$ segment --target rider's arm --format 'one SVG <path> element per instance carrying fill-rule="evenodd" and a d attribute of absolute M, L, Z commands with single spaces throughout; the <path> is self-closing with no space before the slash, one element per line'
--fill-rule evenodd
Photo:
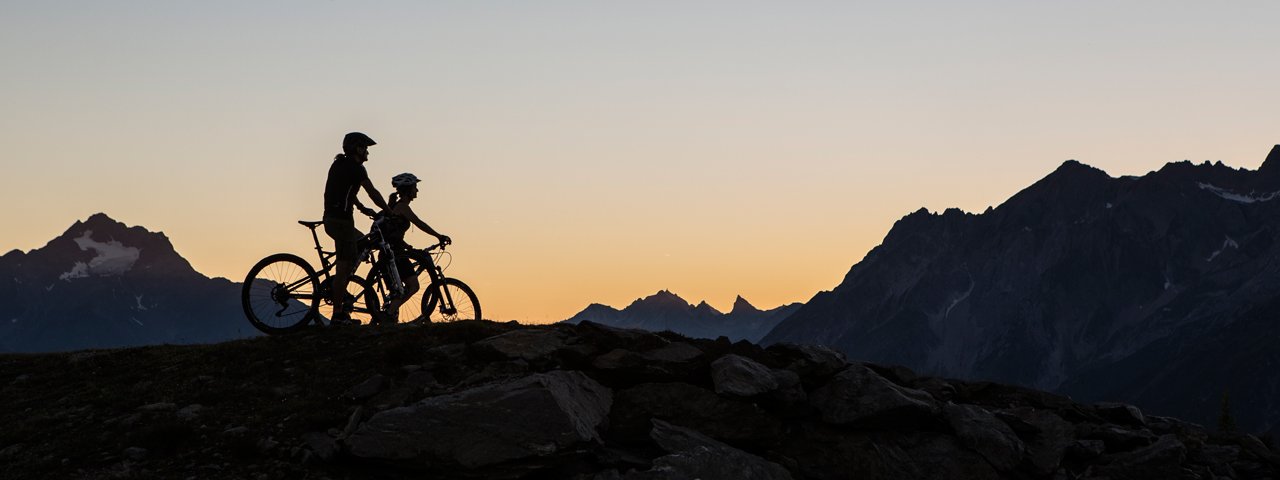
<path fill-rule="evenodd" d="M 439 233 L 417 216 L 408 205 L 404 205 L 402 215 L 413 223 L 417 227 L 425 232 L 438 238 L 442 242 L 449 238 Z"/>
<path fill-rule="evenodd" d="M 387 210 L 388 206 L 379 191 L 375 188 L 370 180 L 367 177 L 362 184 L 363 187 L 375 205 L 379 206 L 383 210 Z"/>
<path fill-rule="evenodd" d="M 353 199 L 353 205 L 356 210 L 368 216 L 374 216 L 377 212 L 367 208 L 357 199 Z"/>

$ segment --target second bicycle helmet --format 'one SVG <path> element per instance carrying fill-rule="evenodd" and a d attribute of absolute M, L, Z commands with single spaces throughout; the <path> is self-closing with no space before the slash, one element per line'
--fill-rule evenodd
<path fill-rule="evenodd" d="M 392 186 L 398 189 L 409 187 L 413 186 L 420 182 L 420 179 L 411 173 L 402 173 L 392 177 Z"/>

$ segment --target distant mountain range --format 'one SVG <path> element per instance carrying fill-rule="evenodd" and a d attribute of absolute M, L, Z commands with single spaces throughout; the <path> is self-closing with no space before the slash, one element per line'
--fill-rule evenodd
<path fill-rule="evenodd" d="M 1144 176 L 1114 178 L 1100 170 L 1072 160 L 995 208 L 976 215 L 953 209 L 937 214 L 922 209 L 899 220 L 881 243 L 856 264 L 832 291 L 819 293 L 762 339 L 764 344 L 783 342 L 819 343 L 837 348 L 852 358 L 903 365 L 934 375 L 1015 383 L 1069 394 L 1084 400 L 1107 399 L 1134 403 L 1155 413 L 1214 423 L 1226 393 L 1240 423 L 1264 430 L 1280 426 L 1280 284 L 1280 144 L 1257 171 L 1230 168 L 1220 163 L 1174 162 Z"/>
<path fill-rule="evenodd" d="M 212 279 L 199 273 L 175 251 L 167 236 L 138 227 L 128 227 L 100 213 L 74 225 L 43 247 L 27 252 L 13 250 L 0 258 L 0 352 L 41 352 L 172 343 L 210 343 L 257 334 L 245 319 L 239 304 L 240 285 L 222 278 Z"/>
<path fill-rule="evenodd" d="M 724 314 L 712 307 L 704 301 L 695 306 L 670 291 L 662 290 L 653 295 L 638 299 L 622 310 L 600 304 L 593 304 L 564 322 L 575 324 L 585 320 L 617 327 L 661 331 L 667 330 L 697 338 L 714 338 L 725 336 L 734 341 L 743 340 L 756 342 L 782 320 L 799 308 L 800 304 L 796 303 L 769 310 L 760 310 L 738 295 L 730 312 Z"/>

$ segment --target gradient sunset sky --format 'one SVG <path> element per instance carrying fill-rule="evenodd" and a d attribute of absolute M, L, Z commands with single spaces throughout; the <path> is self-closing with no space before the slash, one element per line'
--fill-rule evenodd
<path fill-rule="evenodd" d="M 451 273 L 476 288 L 488 318 L 532 322 L 561 321 L 594 301 L 618 307 L 662 289 L 727 310 L 738 293 L 762 309 L 798 301 L 835 286 L 899 218 L 921 207 L 982 212 L 1073 158 L 1118 175 L 1141 175 L 1173 160 L 1217 161 L 1254 170 L 1280 138 L 1280 1 L 1241 1 L 613 2 L 95 1 L 7 1 L 0 3 L 0 146 L 1 250 L 37 248 L 95 212 L 165 233 L 198 271 L 239 281 L 258 258 L 285 250 L 312 259 L 308 232 L 294 221 L 320 219 L 324 176 L 345 132 L 359 130 L 378 140 L 366 168 L 385 195 L 392 175 L 408 171 L 426 179 L 415 210 L 454 241 Z M 427 235 L 415 232 L 410 243 L 427 245 Z"/>

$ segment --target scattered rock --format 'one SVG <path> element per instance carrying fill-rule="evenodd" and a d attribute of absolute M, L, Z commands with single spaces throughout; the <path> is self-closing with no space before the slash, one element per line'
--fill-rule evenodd
<path fill-rule="evenodd" d="M 778 369 L 771 369 L 770 373 L 779 388 L 769 394 L 769 399 L 779 405 L 780 413 L 786 416 L 797 416 L 809 414 L 808 398 L 798 374 L 790 370 Z"/>
<path fill-rule="evenodd" d="M 438 382 L 433 373 L 425 370 L 419 370 L 411 373 L 404 379 L 403 384 L 406 386 L 419 389 L 425 388 L 431 386 L 438 385 Z"/>
<path fill-rule="evenodd" d="M 0 450 L 0 458 L 8 458 L 16 456 L 22 452 L 25 448 L 25 444 L 16 444 L 10 445 Z"/>
<path fill-rule="evenodd" d="M 398 407 L 404 404 L 417 389 L 406 385 L 387 390 L 380 393 L 367 402 L 374 410 L 384 410 L 390 408 Z"/>
<path fill-rule="evenodd" d="M 68 362 L 72 364 L 76 364 L 93 358 L 103 354 L 103 351 L 82 351 L 73 353 L 68 356 Z"/>
<path fill-rule="evenodd" d="M 1113 456 L 1106 466 L 1099 469 L 1098 473 L 1119 478 L 1170 478 L 1181 470 L 1181 465 L 1185 459 L 1187 450 L 1184 444 L 1173 435 L 1163 435 L 1152 444 L 1134 451 Z"/>
<path fill-rule="evenodd" d="M 745 357 L 728 353 L 711 363 L 711 374 L 716 394 L 725 394 L 743 397 L 750 397 L 779 389 L 779 383 L 769 368 Z"/>
<path fill-rule="evenodd" d="M 664 363 L 682 363 L 694 360 L 703 354 L 702 350 L 687 343 L 679 342 L 673 342 L 667 345 L 647 351 L 642 354 L 643 358 L 650 361 Z"/>
<path fill-rule="evenodd" d="M 153 403 L 138 407 L 138 411 L 151 412 L 172 411 L 176 409 L 176 405 L 172 403 Z"/>
<path fill-rule="evenodd" d="M 1106 452 L 1111 453 L 1125 452 L 1144 447 L 1154 442 L 1158 438 L 1149 432 L 1140 430 L 1130 430 L 1112 425 L 1082 424 L 1077 426 L 1077 438 L 1102 440 L 1106 446 Z"/>
<path fill-rule="evenodd" d="M 709 390 L 685 383 L 674 382 L 641 384 L 617 392 L 610 417 L 610 435 L 631 442 L 641 442 L 648 439 L 652 426 L 651 419 L 659 418 L 697 430 L 715 438 L 736 443 L 741 442 L 763 445 L 778 441 L 785 431 L 783 423 L 753 402 L 720 396 Z"/>
<path fill-rule="evenodd" d="M 139 461 L 146 459 L 150 453 L 147 449 L 139 447 L 127 447 L 123 452 L 124 456 L 132 460 Z"/>
<path fill-rule="evenodd" d="M 620 369 L 645 366 L 644 358 L 629 350 L 618 348 L 597 357 L 593 362 L 593 367 L 599 370 L 616 370 Z"/>
<path fill-rule="evenodd" d="M 1096 440 L 1086 439 L 1084 440 L 1079 440 L 1071 444 L 1066 451 L 1066 456 L 1078 461 L 1087 461 L 1099 457 L 1105 453 L 1107 449 L 1105 442 L 1101 440 Z"/>
<path fill-rule="evenodd" d="M 256 444 L 257 450 L 261 453 L 268 453 L 276 448 L 280 443 L 270 436 L 265 438 L 260 439 Z"/>
<path fill-rule="evenodd" d="M 344 396 L 355 401 L 363 401 L 373 397 L 379 393 L 388 386 L 389 380 L 384 375 L 376 374 L 375 375 L 348 390 Z"/>
<path fill-rule="evenodd" d="M 467 348 L 466 344 L 456 343 L 434 347 L 424 352 L 427 356 L 437 360 L 448 361 L 456 361 L 456 359 L 464 357 Z"/>
<path fill-rule="evenodd" d="M 1025 449 L 1025 462 L 1033 473 L 1040 476 L 1049 476 L 1058 470 L 1067 450 L 1074 442 L 1074 430 L 1071 424 L 1052 412 L 1028 407 L 1018 407 L 995 412 L 997 417 L 1008 425 L 1023 441 Z M 1098 454 L 1103 453 L 1099 449 Z"/>
<path fill-rule="evenodd" d="M 329 461 L 335 456 L 338 451 L 338 446 L 334 438 L 325 433 L 315 432 L 303 434 L 302 439 L 306 447 L 319 458 L 324 461 Z"/>
<path fill-rule="evenodd" d="M 359 426 L 361 421 L 365 420 L 365 412 L 366 410 L 364 406 L 358 406 L 349 417 L 346 426 L 340 434 L 339 437 L 345 439 L 354 433 Z"/>
<path fill-rule="evenodd" d="M 138 424 L 142 417 L 142 414 L 138 413 L 133 413 L 120 418 L 117 425 L 123 428 L 132 428 Z"/>
<path fill-rule="evenodd" d="M 789 480 L 793 478 L 788 470 L 777 464 L 729 446 L 695 431 L 673 425 L 654 418 L 651 437 L 669 454 L 653 460 L 653 468 L 646 472 L 634 472 L 623 477 L 628 480 L 634 478 L 679 480 L 690 479 L 713 480 Z"/>
<path fill-rule="evenodd" d="M 837 374 L 825 385 L 814 391 L 810 396 L 811 403 L 821 414 L 823 420 L 831 424 L 846 425 L 870 422 L 902 424 L 915 423 L 936 415 L 940 411 L 934 399 L 925 392 L 899 386 L 883 378 L 864 365 L 854 364 Z"/>
<path fill-rule="evenodd" d="M 780 343 L 769 346 L 766 350 L 782 359 L 787 369 L 797 372 L 807 384 L 813 381 L 819 381 L 844 369 L 847 363 L 845 356 L 841 353 L 823 346 L 788 343 Z"/>
<path fill-rule="evenodd" d="M 199 404 L 192 404 L 181 409 L 176 412 L 176 416 L 185 420 L 192 420 L 199 416 L 200 412 L 205 408 Z"/>
<path fill-rule="evenodd" d="M 1246 451 L 1260 459 L 1264 460 L 1274 465 L 1280 465 L 1280 456 L 1270 450 L 1260 439 L 1253 435 L 1245 435 L 1240 438 L 1240 444 Z"/>
<path fill-rule="evenodd" d="M 1102 418 L 1110 422 L 1118 424 L 1140 427 L 1145 427 L 1147 423 L 1142 411 L 1135 406 L 1121 403 L 1104 402 L 1095 404 L 1094 405 L 1095 412 Z"/>

